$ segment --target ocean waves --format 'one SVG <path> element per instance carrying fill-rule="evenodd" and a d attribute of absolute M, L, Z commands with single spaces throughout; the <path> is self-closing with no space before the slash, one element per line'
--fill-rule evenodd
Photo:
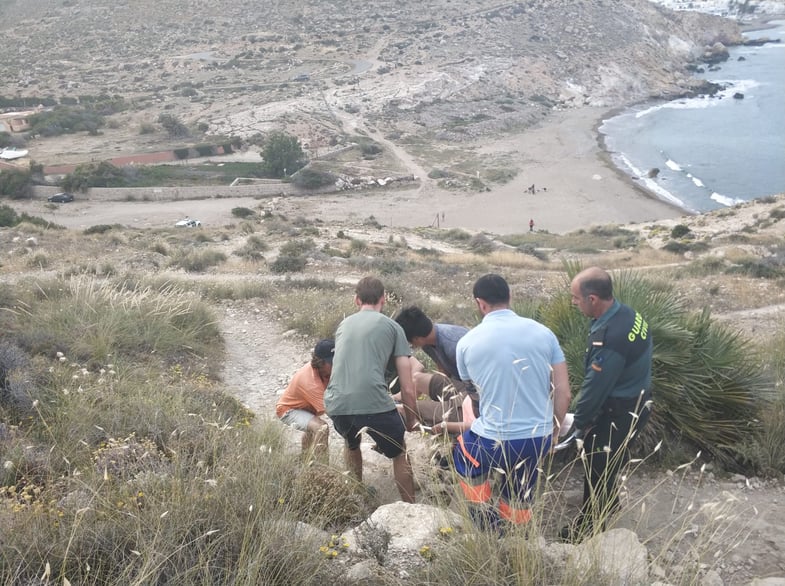
<path fill-rule="evenodd" d="M 703 96 L 639 105 L 602 122 L 599 128 L 605 147 L 616 165 L 642 187 L 663 200 L 690 211 L 701 212 L 761 197 L 785 192 L 785 93 L 785 43 L 731 48 L 731 58 L 718 69 L 703 74 L 704 78 L 722 87 L 714 96 Z M 758 36 L 785 37 L 785 23 L 780 23 L 777 29 L 760 32 Z"/>

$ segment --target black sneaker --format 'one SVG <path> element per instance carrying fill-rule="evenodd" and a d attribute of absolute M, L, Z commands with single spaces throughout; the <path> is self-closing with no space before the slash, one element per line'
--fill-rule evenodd
<path fill-rule="evenodd" d="M 574 538 L 574 534 L 573 530 L 572 525 L 564 525 L 559 532 L 559 537 L 562 542 L 569 543 L 575 543 Z"/>
<path fill-rule="evenodd" d="M 592 531 L 591 525 L 585 522 L 581 519 L 577 518 L 567 525 L 561 528 L 559 532 L 559 536 L 562 541 L 566 543 L 579 544 L 587 537 L 591 535 Z"/>

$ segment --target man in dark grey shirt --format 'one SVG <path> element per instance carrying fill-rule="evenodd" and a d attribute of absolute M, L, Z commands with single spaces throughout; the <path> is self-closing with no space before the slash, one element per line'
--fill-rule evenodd
<path fill-rule="evenodd" d="M 436 372 L 428 372 L 421 363 L 414 358 L 412 368 L 415 387 L 418 398 L 417 402 L 418 418 L 426 425 L 438 425 L 444 422 L 457 422 L 462 420 L 462 403 L 468 391 L 473 391 L 459 377 L 456 361 L 456 347 L 459 340 L 469 331 L 467 327 L 449 324 L 434 324 L 419 307 L 411 306 L 403 309 L 396 315 L 395 320 L 403 329 L 407 339 L 414 348 L 420 348 L 436 365 Z"/>

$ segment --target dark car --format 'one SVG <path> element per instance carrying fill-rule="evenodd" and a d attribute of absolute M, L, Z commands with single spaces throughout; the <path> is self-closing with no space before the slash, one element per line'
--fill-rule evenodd
<path fill-rule="evenodd" d="M 57 193 L 47 198 L 49 202 L 56 203 L 66 203 L 74 201 L 74 196 L 69 193 Z"/>

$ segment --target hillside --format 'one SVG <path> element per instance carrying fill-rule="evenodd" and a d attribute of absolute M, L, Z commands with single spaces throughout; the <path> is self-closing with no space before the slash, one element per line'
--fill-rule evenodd
<path fill-rule="evenodd" d="M 0 5 L 0 23 L 6 47 L 0 71 L 0 96 L 37 96 L 71 100 L 103 94 L 123 98 L 128 104 L 98 136 L 80 136 L 80 140 L 62 143 L 55 139 L 31 141 L 31 158 L 46 164 L 88 160 L 114 153 L 154 150 L 173 146 L 165 133 L 140 132 L 144 125 L 154 125 L 160 113 L 169 113 L 211 136 L 249 137 L 280 127 L 297 135 L 315 153 L 372 127 L 401 144 L 451 144 L 533 125 L 554 109 L 590 105 L 608 109 L 651 97 L 680 95 L 694 84 L 684 66 L 715 42 L 734 43 L 741 39 L 735 22 L 692 12 L 671 12 L 645 0 L 607 1 L 544 0 L 504 3 L 481 0 L 459 5 L 444 1 L 425 4 L 411 1 L 366 3 L 272 2 L 262 7 L 253 2 L 161 2 L 106 3 L 72 0 L 56 5 L 40 0 L 7 0 Z"/>
<path fill-rule="evenodd" d="M 477 275 L 494 270 L 509 278 L 516 302 L 534 303 L 564 289 L 565 263 L 598 264 L 612 270 L 641 272 L 696 314 L 703 310 L 750 343 L 750 361 L 761 350 L 766 365 L 780 365 L 785 305 L 785 195 L 696 216 L 655 201 L 609 167 L 592 127 L 608 110 L 644 99 L 679 95 L 694 88 L 685 65 L 715 42 L 739 42 L 737 24 L 711 16 L 666 10 L 644 0 L 583 0 L 377 2 L 149 0 L 115 3 L 98 0 L 0 0 L 0 25 L 5 43 L 0 70 L 0 96 L 52 97 L 74 103 L 105 93 L 124 105 L 99 130 L 26 141 L 35 162 L 76 163 L 238 137 L 246 141 L 238 159 L 258 161 L 258 138 L 273 128 L 297 134 L 314 162 L 350 176 L 412 176 L 412 185 L 290 197 L 190 197 L 187 188 L 174 200 L 90 191 L 61 206 L 45 202 L 57 186 L 40 187 L 30 199 L 0 202 L 42 221 L 0 228 L 0 298 L 9 324 L 22 296 L 58 298 L 67 289 L 106 283 L 143 293 L 166 291 L 210 306 L 206 318 L 217 332 L 216 363 L 191 348 L 179 348 L 162 372 L 147 376 L 142 365 L 127 368 L 152 388 L 145 405 L 163 437 L 212 437 L 204 430 L 235 434 L 227 420 L 210 411 L 204 428 L 174 417 L 159 424 L 158 385 L 186 389 L 186 396 L 234 396 L 262 423 L 271 418 L 276 399 L 293 372 L 306 361 L 315 338 L 330 335 L 351 306 L 352 285 L 364 274 L 380 274 L 390 294 L 389 307 L 418 302 L 440 319 L 471 325 L 477 320 L 468 293 Z M 684 451 L 629 477 L 621 526 L 634 530 L 648 549 L 651 578 L 670 583 L 751 584 L 757 578 L 785 575 L 785 514 L 782 475 L 729 474 L 708 456 Z M 248 508 L 235 461 L 216 471 L 202 460 L 183 469 L 194 474 L 199 491 L 217 485 L 235 510 L 260 515 L 249 527 L 261 531 L 269 510 Z M 453 487 L 432 482 L 431 438 L 410 434 L 421 503 L 442 504 Z M 187 531 L 191 520 L 169 512 L 177 505 L 165 490 L 140 498 L 134 489 L 135 513 Z M 368 450 L 366 482 L 375 488 L 380 505 L 396 500 L 387 463 Z M 578 507 L 581 481 L 574 473 L 554 498 L 554 519 Z M 86 425 L 62 444 L 83 451 L 72 437 L 99 438 L 104 421 L 80 422 L 80 412 L 70 421 Z M 189 136 L 170 137 L 158 123 L 160 114 L 171 114 L 189 126 Z M 0 438 L 27 454 L 35 452 L 3 421 Z M 46 323 L 35 364 L 54 363 Z M 59 400 L 72 385 L 82 394 L 81 381 L 64 380 L 52 386 Z M 123 438 L 137 429 L 102 413 Z M 174 222 L 186 216 L 201 220 L 202 228 L 174 228 Z M 109 397 L 123 403 L 125 394 L 99 389 L 98 407 Z M 145 555 L 184 541 L 163 539 L 143 551 Z M 64 504 L 83 515 L 81 490 Z M 340 440 L 332 434 L 332 464 L 340 463 Z M 292 455 L 300 447 L 298 434 L 285 435 Z M 94 532 L 74 529 L 66 547 Z M 358 145 L 370 141 L 380 154 L 368 157 Z M 541 542 L 553 542 L 556 531 L 546 526 Z M 41 463 L 61 453 L 41 449 Z M 244 444 L 238 452 L 265 453 Z"/>
<path fill-rule="evenodd" d="M 86 229 L 44 229 L 28 223 L 0 230 L 0 278 L 4 299 L 11 300 L 14 286 L 46 290 L 52 282 L 84 283 L 94 279 L 181 290 L 208 301 L 224 341 L 225 358 L 219 371 L 210 373 L 219 388 L 237 397 L 262 421 L 270 418 L 279 393 L 291 375 L 306 359 L 314 338 L 327 335 L 348 308 L 354 282 L 367 272 L 381 275 L 390 293 L 390 306 L 417 301 L 447 321 L 471 324 L 475 318 L 467 295 L 476 276 L 488 271 L 502 272 L 512 284 L 514 297 L 521 302 L 536 300 L 564 287 L 563 261 L 597 264 L 616 270 L 640 271 L 655 282 L 672 283 L 675 295 L 696 312 L 705 308 L 735 331 L 753 340 L 756 348 L 779 348 L 785 309 L 785 201 L 781 196 L 704 215 L 625 226 L 604 226 L 562 235 L 537 232 L 517 235 L 471 234 L 460 229 L 390 227 L 363 216 L 325 223 L 315 215 L 302 216 L 292 200 L 279 200 L 275 210 L 265 198 L 250 205 L 253 215 L 222 223 L 223 214 L 232 201 L 210 200 L 214 215 L 201 216 L 207 228 L 128 228 L 143 201 L 120 207 L 83 203 L 80 214 L 88 218 L 100 208 L 101 222 Z M 705 456 L 685 455 L 698 461 L 693 467 L 645 467 L 629 477 L 625 499 L 629 506 L 618 526 L 634 530 L 652 556 L 652 576 L 698 575 L 727 584 L 751 584 L 755 577 L 784 575 L 781 542 L 785 525 L 782 479 L 728 474 Z M 432 484 L 429 439 L 409 434 L 419 484 L 418 502 L 439 502 L 451 487 Z M 366 482 L 376 489 L 381 504 L 397 499 L 389 475 L 389 463 L 367 450 Z M 558 507 L 576 507 L 580 497 L 580 477 L 571 473 L 559 490 Z M 331 438 L 332 463 L 340 462 L 340 442 Z M 701 569 L 690 569 L 696 549 L 703 554 Z M 304 258 L 298 269 L 293 261 L 276 264 L 288 255 Z M 290 433 L 289 448 L 298 450 L 299 436 Z M 33 202 L 19 208 L 33 210 L 42 204 Z M 542 538 L 552 541 L 551 527 Z"/>

